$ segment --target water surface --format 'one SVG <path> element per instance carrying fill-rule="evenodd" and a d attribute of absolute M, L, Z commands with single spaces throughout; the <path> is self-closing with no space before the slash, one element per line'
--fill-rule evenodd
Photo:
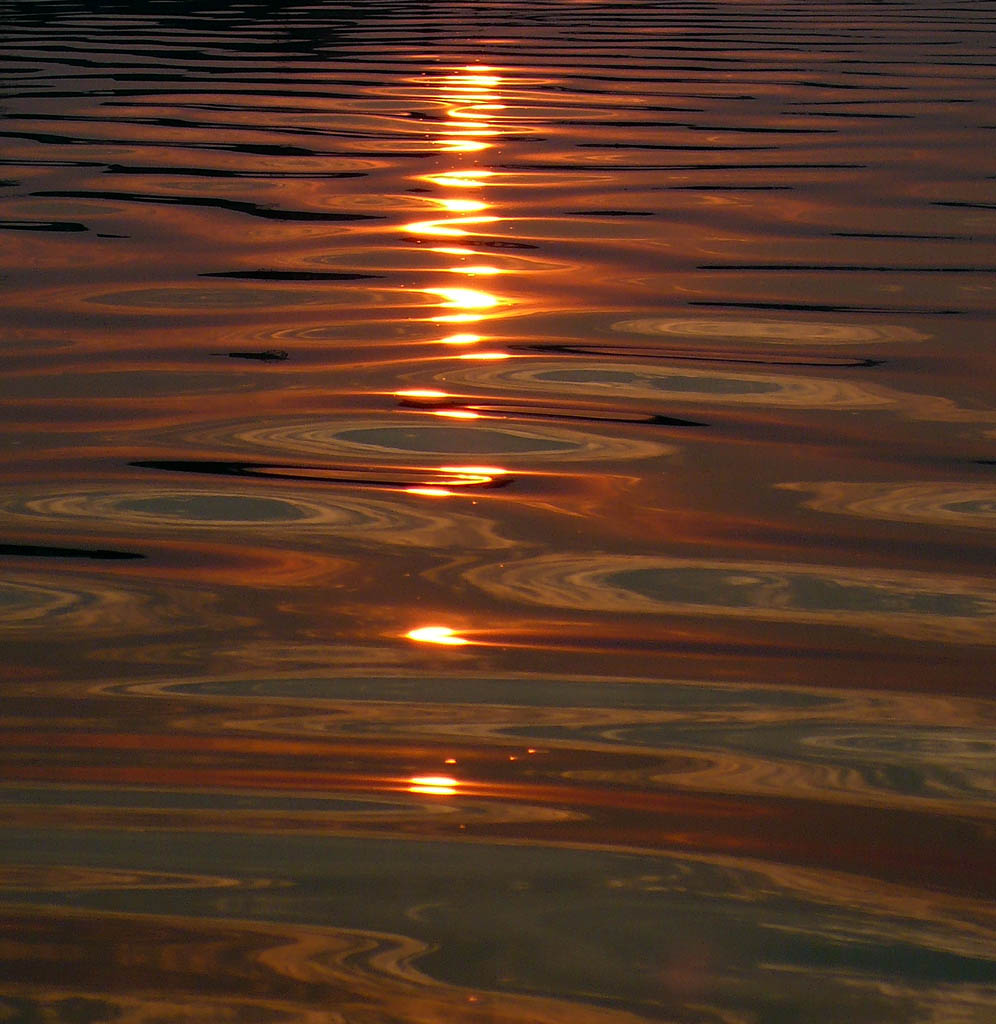
<path fill-rule="evenodd" d="M 749 1024 L 991 1021 L 996 1006 L 994 953 L 994 438 L 996 7 L 991 3 L 590 2 L 141 4 L 2 1 L 0 435 L 0 640 L 3 649 L 0 1018 L 21 1022 L 511 1022 Z"/>

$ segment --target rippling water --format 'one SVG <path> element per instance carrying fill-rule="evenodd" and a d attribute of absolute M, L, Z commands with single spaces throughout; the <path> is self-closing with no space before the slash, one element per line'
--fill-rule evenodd
<path fill-rule="evenodd" d="M 994 648 L 996 201 L 996 4 L 989 2 L 621 2 L 341 3 L 0 1 L 4 87 L 0 117 L 1 328 L 0 631 L 3 653 L 0 1019 L 21 1022 L 415 1022 L 770 1024 L 986 1024 L 996 1011 Z"/>

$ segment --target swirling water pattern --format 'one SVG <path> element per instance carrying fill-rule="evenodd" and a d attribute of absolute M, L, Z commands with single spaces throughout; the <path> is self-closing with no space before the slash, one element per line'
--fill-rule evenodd
<path fill-rule="evenodd" d="M 996 1010 L 993 691 L 994 353 L 996 242 L 996 6 L 989 0 L 864 2 L 576 0 L 427 3 L 0 0 L 0 285 L 1 289 L 0 645 L 1 649 L 0 1019 L 29 1022 L 432 1022 L 988 1024 Z"/>

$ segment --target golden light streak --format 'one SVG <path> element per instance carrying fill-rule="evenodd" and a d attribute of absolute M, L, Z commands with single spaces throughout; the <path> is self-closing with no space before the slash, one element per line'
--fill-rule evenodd
<path fill-rule="evenodd" d="M 466 139 L 446 138 L 444 139 L 434 140 L 434 144 L 448 151 L 455 152 L 478 152 L 492 147 L 493 144 L 476 140 Z"/>
<path fill-rule="evenodd" d="M 421 222 L 414 222 L 404 225 L 402 229 L 416 234 L 450 236 L 463 236 L 469 232 L 452 225 L 456 222 L 426 221 Z"/>
<path fill-rule="evenodd" d="M 486 183 L 483 179 L 493 177 L 495 172 L 483 170 L 476 170 L 458 171 L 454 170 L 437 174 L 424 175 L 419 179 L 444 187 L 467 188 L 482 188 Z"/>
<path fill-rule="evenodd" d="M 496 275 L 506 273 L 503 269 L 485 265 L 472 265 L 463 267 L 459 266 L 455 267 L 447 268 L 447 272 L 464 274 L 470 276 L 485 276 Z"/>
<path fill-rule="evenodd" d="M 459 781 L 449 776 L 416 776 L 409 779 L 408 791 L 412 793 L 434 795 L 452 795 L 456 794 Z"/>
<path fill-rule="evenodd" d="M 499 360 L 512 358 L 512 354 L 505 352 L 490 351 L 486 352 L 465 353 L 455 357 L 464 360 Z"/>
<path fill-rule="evenodd" d="M 441 315 L 432 317 L 431 321 L 435 323 L 476 323 L 486 318 L 480 314 L 460 313 L 461 314 Z"/>
<path fill-rule="evenodd" d="M 477 87 L 493 87 L 498 85 L 502 82 L 500 77 L 479 73 L 483 70 L 490 70 L 490 68 L 483 68 L 472 66 L 468 66 L 463 69 L 465 73 L 452 76 L 452 78 L 462 84 L 471 85 Z"/>
<path fill-rule="evenodd" d="M 481 475 L 491 478 L 497 476 L 507 475 L 509 471 L 503 468 L 486 466 L 444 466 L 439 468 L 443 472 L 447 472 L 477 476 Z"/>
<path fill-rule="evenodd" d="M 405 493 L 421 496 L 432 497 L 445 497 L 454 496 L 455 492 L 446 488 L 425 486 L 427 487 L 409 487 L 404 489 Z M 466 641 L 455 641 L 461 643 Z"/>
<path fill-rule="evenodd" d="M 453 646 L 469 645 L 470 641 L 457 635 L 456 631 L 449 627 L 441 626 L 426 626 L 414 629 L 405 634 L 405 637 L 416 642 Z"/>
<path fill-rule="evenodd" d="M 501 300 L 492 294 L 477 289 L 465 288 L 438 287 L 434 288 L 422 289 L 427 293 L 435 295 L 445 300 L 445 306 L 466 310 L 482 309 L 491 308 L 499 304 Z"/>
<path fill-rule="evenodd" d="M 450 345 L 462 345 L 473 344 L 483 340 L 481 335 L 470 333 L 456 333 L 445 338 L 439 339 L 439 343 Z"/>
<path fill-rule="evenodd" d="M 489 204 L 481 200 L 459 199 L 440 198 L 431 200 L 434 204 L 438 205 L 448 212 L 461 213 L 474 213 L 488 208 Z"/>
<path fill-rule="evenodd" d="M 445 220 L 431 220 L 408 223 L 402 226 L 402 230 L 416 234 L 447 236 L 463 236 L 469 233 L 460 226 L 493 223 L 500 219 L 492 216 L 481 216 L 479 217 L 462 217 Z"/>
<path fill-rule="evenodd" d="M 480 414 L 467 410 L 430 410 L 430 414 L 442 417 L 455 419 L 470 420 L 481 418 Z"/>
<path fill-rule="evenodd" d="M 429 389 L 412 389 L 410 390 L 403 390 L 394 392 L 395 397 L 410 398 L 443 399 L 450 397 L 446 392 Z"/>

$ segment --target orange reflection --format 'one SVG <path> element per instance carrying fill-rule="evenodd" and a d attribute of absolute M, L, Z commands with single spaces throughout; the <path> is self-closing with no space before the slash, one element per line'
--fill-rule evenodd
<path fill-rule="evenodd" d="M 445 198 L 431 199 L 430 201 L 449 212 L 460 213 L 476 213 L 488 208 L 490 204 L 483 201 L 458 198 Z"/>
<path fill-rule="evenodd" d="M 489 478 L 497 476 L 507 475 L 509 471 L 503 468 L 484 466 L 444 466 L 439 469 L 445 472 L 450 472 L 463 475 L 482 476 Z"/>
<path fill-rule="evenodd" d="M 478 152 L 490 148 L 492 144 L 475 140 L 467 139 L 445 138 L 437 141 L 435 144 L 446 150 L 457 152 Z"/>
<path fill-rule="evenodd" d="M 469 410 L 459 409 L 434 409 L 429 411 L 433 415 L 449 418 L 467 420 L 471 420 L 481 418 L 481 414 Z"/>
<path fill-rule="evenodd" d="M 469 234 L 464 228 L 457 225 L 475 225 L 495 222 L 499 218 L 488 216 L 479 217 L 462 217 L 445 220 L 436 220 L 413 222 L 403 226 L 403 230 L 419 235 L 462 236 Z"/>
<path fill-rule="evenodd" d="M 444 256 L 468 258 L 465 263 L 457 260 L 437 268 L 438 273 L 482 279 L 512 272 L 500 263 L 493 264 L 478 244 L 462 244 L 459 240 L 471 235 L 484 236 L 487 225 L 499 223 L 504 219 L 493 214 L 492 205 L 482 194 L 483 188 L 499 176 L 496 171 L 475 166 L 458 166 L 466 162 L 455 157 L 452 166 L 414 176 L 415 180 L 432 187 L 434 194 L 421 195 L 417 200 L 437 209 L 437 215 L 403 225 L 401 230 L 431 240 L 440 240 L 426 251 Z M 445 116 L 432 143 L 441 149 L 458 153 L 473 153 L 493 145 L 481 138 L 501 135 L 505 129 L 497 113 L 506 109 L 500 91 L 502 79 L 492 68 L 480 66 L 455 67 L 431 85 Z M 434 285 L 420 290 L 436 299 L 441 309 L 425 318 L 430 322 L 441 324 L 473 324 L 494 318 L 501 308 L 512 304 L 511 299 L 477 288 Z M 472 345 L 483 340 L 479 334 L 459 332 L 438 340 L 439 344 Z M 478 414 L 463 410 L 436 410 L 434 414 L 459 419 L 476 419 Z M 506 353 L 484 353 L 478 358 L 491 359 L 508 358 Z M 468 190 L 478 190 L 471 198 Z M 415 394 L 400 397 L 421 397 Z"/>
<path fill-rule="evenodd" d="M 466 645 L 472 642 L 456 634 L 456 630 L 443 626 L 426 626 L 411 630 L 405 634 L 406 638 L 418 642 L 454 646 Z"/>
<path fill-rule="evenodd" d="M 493 171 L 475 170 L 450 171 L 421 176 L 420 180 L 444 187 L 465 188 L 479 188 L 485 185 L 485 179 L 495 176 Z"/>
<path fill-rule="evenodd" d="M 446 392 L 430 389 L 412 389 L 408 390 L 402 390 L 394 392 L 395 396 L 401 398 L 428 399 L 444 399 L 450 397 Z"/>
<path fill-rule="evenodd" d="M 507 271 L 488 265 L 470 265 L 466 266 L 459 266 L 447 268 L 447 272 L 464 274 L 471 276 L 485 276 L 502 274 Z"/>
<path fill-rule="evenodd" d="M 476 289 L 461 287 L 435 287 L 423 289 L 424 292 L 438 296 L 444 300 L 443 304 L 447 307 L 467 310 L 492 308 L 503 301 L 491 293 Z"/>
<path fill-rule="evenodd" d="M 443 497 L 452 496 L 456 493 L 446 488 L 425 486 L 423 487 L 409 487 L 404 489 L 406 493 L 416 495 L 431 497 Z"/>
<path fill-rule="evenodd" d="M 409 779 L 408 791 L 413 793 L 435 795 L 453 795 L 457 792 L 458 780 L 448 776 L 416 776 Z"/>

